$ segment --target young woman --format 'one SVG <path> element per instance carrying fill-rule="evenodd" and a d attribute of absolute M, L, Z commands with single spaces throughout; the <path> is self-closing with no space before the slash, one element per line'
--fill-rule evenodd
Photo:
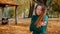
<path fill-rule="evenodd" d="M 48 15 L 46 13 L 46 7 L 45 6 L 41 4 L 37 4 L 35 8 L 35 15 L 32 16 L 31 21 L 30 27 L 30 31 L 33 31 L 33 34 L 46 34 L 46 30 L 48 22 Z M 35 23 L 38 24 L 40 23 L 40 25 L 35 25 Z M 42 17 L 42 21 L 41 19 Z M 38 22 L 36 22 L 37 20 Z M 39 20 L 40 20 L 41 21 L 39 21 Z"/>

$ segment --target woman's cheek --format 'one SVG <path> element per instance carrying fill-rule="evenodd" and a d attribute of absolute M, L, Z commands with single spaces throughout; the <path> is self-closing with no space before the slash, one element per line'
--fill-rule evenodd
<path fill-rule="evenodd" d="M 41 14 L 37 11 L 37 13 L 36 11 L 37 15 Z"/>
<path fill-rule="evenodd" d="M 40 12 L 36 11 L 37 15 L 39 15 L 39 13 Z"/>
<path fill-rule="evenodd" d="M 39 13 L 41 14 L 41 10 Z"/>

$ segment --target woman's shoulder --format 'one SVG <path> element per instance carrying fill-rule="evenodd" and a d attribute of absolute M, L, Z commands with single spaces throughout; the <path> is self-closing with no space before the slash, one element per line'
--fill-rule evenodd
<path fill-rule="evenodd" d="M 48 15 L 45 15 L 45 17 L 48 17 Z"/>
<path fill-rule="evenodd" d="M 32 18 L 33 19 L 37 19 L 38 17 L 36 15 L 32 15 L 31 19 Z"/>
<path fill-rule="evenodd" d="M 32 15 L 32 17 L 35 17 L 37 15 Z"/>
<path fill-rule="evenodd" d="M 34 16 L 33 14 L 31 18 L 35 18 L 35 14 Z"/>
<path fill-rule="evenodd" d="M 48 19 L 48 15 L 44 15 L 46 16 L 43 18 Z"/>
<path fill-rule="evenodd" d="M 39 16 L 35 15 L 32 15 L 32 18 L 37 18 Z"/>

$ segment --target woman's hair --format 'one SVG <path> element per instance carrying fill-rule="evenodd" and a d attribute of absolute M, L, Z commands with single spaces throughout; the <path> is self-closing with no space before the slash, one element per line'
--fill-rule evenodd
<path fill-rule="evenodd" d="M 35 8 L 35 13 L 37 16 L 36 11 L 37 7 L 40 6 L 42 7 L 42 12 L 46 12 L 47 9 L 45 5 L 41 4 L 37 4 Z"/>

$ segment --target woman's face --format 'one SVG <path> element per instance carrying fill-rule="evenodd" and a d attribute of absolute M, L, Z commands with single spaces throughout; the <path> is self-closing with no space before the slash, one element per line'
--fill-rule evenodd
<path fill-rule="evenodd" d="M 36 10 L 36 14 L 39 15 L 41 14 L 42 10 L 42 6 L 37 6 Z"/>

